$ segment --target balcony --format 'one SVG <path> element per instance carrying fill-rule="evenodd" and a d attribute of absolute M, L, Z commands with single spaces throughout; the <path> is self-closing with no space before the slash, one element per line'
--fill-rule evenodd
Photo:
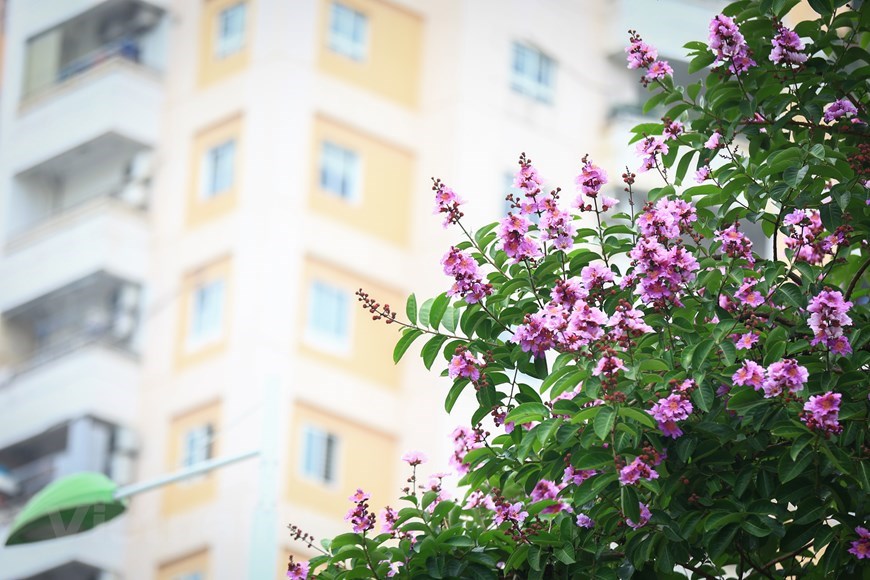
<path fill-rule="evenodd" d="M 45 295 L 98 271 L 106 271 L 130 280 L 142 280 L 147 270 L 148 230 L 142 212 L 130 207 L 129 203 L 110 196 L 99 196 L 41 221 L 38 225 L 8 240 L 3 250 L 4 255 L 0 261 L 0 279 L 5 280 L 0 295 L 0 311 L 7 311 L 27 302 L 37 296 Z"/>
<path fill-rule="evenodd" d="M 165 57 L 166 16 L 161 9 L 137 0 L 113 0 L 106 2 L 62 24 L 29 39 L 25 48 L 25 67 L 18 121 L 10 127 L 16 148 L 8 154 L 15 173 L 107 133 L 114 133 L 151 146 L 158 138 L 161 92 L 160 79 Z M 52 139 L 44 139 L 49 127 Z"/>

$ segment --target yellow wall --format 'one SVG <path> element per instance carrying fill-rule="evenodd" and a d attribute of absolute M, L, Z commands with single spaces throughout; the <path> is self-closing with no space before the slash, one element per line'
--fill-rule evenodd
<path fill-rule="evenodd" d="M 289 475 L 286 496 L 289 501 L 337 518 L 343 517 L 352 505 L 347 499 L 359 488 L 371 494 L 370 506 L 377 511 L 394 500 L 399 491 L 396 487 L 396 469 L 400 462 L 395 438 L 387 434 L 375 431 L 351 421 L 297 402 L 292 411 Z M 337 483 L 328 487 L 313 482 L 301 475 L 301 465 L 305 425 L 321 428 L 338 436 Z"/>
<path fill-rule="evenodd" d="M 181 468 L 182 454 L 185 434 L 191 429 L 210 424 L 215 435 L 212 444 L 212 456 L 220 456 L 220 421 L 221 405 L 218 401 L 200 407 L 173 419 L 169 429 L 166 466 L 167 473 Z M 165 489 L 163 497 L 163 512 L 165 516 L 171 516 L 212 501 L 216 494 L 217 474 L 212 472 L 187 481 L 174 484 Z"/>
<path fill-rule="evenodd" d="M 202 551 L 183 557 L 161 565 L 157 572 L 157 580 L 175 580 L 180 576 L 196 572 L 200 572 L 205 580 L 211 579 L 209 563 L 209 554 L 207 549 Z"/>
<path fill-rule="evenodd" d="M 414 158 L 411 153 L 328 118 L 318 115 L 314 120 L 312 147 L 311 190 L 309 197 L 309 207 L 314 211 L 397 245 L 406 245 L 409 239 L 410 205 L 413 192 L 414 168 Z M 322 144 L 324 140 L 352 150 L 360 156 L 362 184 L 360 201 L 347 201 L 320 187 L 320 171 Z"/>
<path fill-rule="evenodd" d="M 190 163 L 190 173 L 188 197 L 188 225 L 195 226 L 229 212 L 235 207 L 244 166 L 243 162 L 244 146 L 242 137 L 243 119 L 241 115 L 236 115 L 200 131 L 194 138 Z M 209 199 L 204 199 L 201 195 L 202 164 L 205 154 L 212 148 L 231 139 L 235 140 L 233 185 L 230 190 Z"/>
<path fill-rule="evenodd" d="M 301 294 L 303 298 L 301 324 L 299 329 L 300 347 L 306 358 L 315 360 L 369 380 L 382 387 L 393 389 L 399 388 L 400 376 L 399 369 L 392 361 L 392 352 L 399 335 L 397 325 L 387 325 L 380 321 L 373 321 L 369 312 L 361 307 L 354 293 L 361 287 L 383 304 L 390 304 L 394 309 L 404 303 L 398 293 L 353 275 L 324 262 L 308 258 L 305 265 Z M 315 279 L 345 290 L 350 298 L 350 351 L 340 353 L 322 348 L 306 340 L 306 331 L 308 327 L 311 284 Z"/>
<path fill-rule="evenodd" d="M 380 0 L 339 0 L 341 4 L 365 15 L 368 24 L 366 57 L 359 62 L 331 50 L 328 45 L 331 8 L 333 0 L 321 0 L 319 31 L 319 54 L 318 65 L 324 71 L 409 107 L 417 107 L 421 71 L 423 22 L 421 17 L 405 9 Z"/>
<path fill-rule="evenodd" d="M 227 8 L 239 3 L 239 0 L 199 0 L 202 5 L 200 25 L 199 52 L 199 85 L 204 86 L 228 77 L 245 69 L 248 65 L 253 26 L 252 23 L 254 15 L 254 0 L 246 0 L 245 41 L 241 50 L 221 59 L 216 55 L 215 48 L 217 35 L 218 17 L 221 11 Z"/>
<path fill-rule="evenodd" d="M 233 292 L 231 258 L 226 256 L 186 274 L 181 284 L 179 316 L 177 330 L 175 356 L 176 366 L 180 368 L 199 363 L 221 352 L 226 348 L 230 332 L 230 320 L 232 312 L 232 302 Z M 195 291 L 200 285 L 219 279 L 224 280 L 224 308 L 222 317 L 223 329 L 219 339 L 195 348 L 189 344 L 188 337 L 190 332 L 191 316 Z"/>

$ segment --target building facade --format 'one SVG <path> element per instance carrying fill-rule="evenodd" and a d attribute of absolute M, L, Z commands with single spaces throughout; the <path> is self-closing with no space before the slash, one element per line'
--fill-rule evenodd
<path fill-rule="evenodd" d="M 291 542 L 285 526 L 292 522 L 320 539 L 345 531 L 346 498 L 359 486 L 371 493 L 377 509 L 396 499 L 408 476 L 398 458 L 411 448 L 432 456 L 432 471 L 443 469 L 452 448 L 447 434 L 470 416 L 459 407 L 450 418 L 442 412 L 446 384 L 412 362 L 391 364 L 397 328 L 372 322 L 353 294 L 359 287 L 400 311 L 409 292 L 431 297 L 448 287 L 438 262 L 457 234 L 443 230 L 433 208 L 430 176 L 440 176 L 466 199 L 469 224 L 500 218 L 518 155 L 525 150 L 547 180 L 573 196 L 573 178 L 586 152 L 615 177 L 636 158 L 624 146 L 628 129 L 640 117 L 636 79 L 625 70 L 622 48 L 642 2 L 443 0 L 9 0 L 6 9 L 0 102 L 0 281 L 0 358 L 4 371 L 0 388 L 0 526 L 7 526 L 25 500 L 55 478 L 81 470 L 101 471 L 122 484 L 154 478 L 210 459 L 259 449 L 259 457 L 131 498 L 128 514 L 84 535 L 0 550 L 0 576 L 33 580 L 54 578 L 195 580 L 281 577 L 289 553 L 306 559 L 314 553 Z M 700 37 L 717 2 L 701 2 L 685 40 Z M 663 40 L 664 20 L 645 34 L 653 44 Z M 673 0 L 665 10 L 687 8 Z"/>

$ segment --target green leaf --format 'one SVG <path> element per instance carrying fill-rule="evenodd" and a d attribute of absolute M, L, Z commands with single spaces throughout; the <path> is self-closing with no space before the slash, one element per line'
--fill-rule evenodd
<path fill-rule="evenodd" d="M 620 407 L 618 410 L 618 416 L 630 418 L 641 424 L 653 429 L 656 428 L 657 424 L 655 420 L 650 414 L 632 407 Z"/>
<path fill-rule="evenodd" d="M 423 331 L 416 329 L 409 329 L 404 331 L 403 335 L 399 340 L 396 345 L 393 352 L 393 357 L 394 363 L 398 363 L 409 347 L 417 338 L 423 334 Z"/>
<path fill-rule="evenodd" d="M 452 306 L 448 306 L 441 320 L 441 323 L 445 329 L 452 333 L 455 332 L 460 316 L 460 309 L 456 308 Z"/>
<path fill-rule="evenodd" d="M 427 342 L 422 349 L 421 353 L 424 364 L 427 370 L 431 368 L 440 351 L 442 346 L 448 337 L 443 335 L 436 335 Z"/>
<path fill-rule="evenodd" d="M 518 425 L 534 421 L 540 421 L 549 415 L 549 409 L 541 403 L 533 402 L 527 402 L 519 405 L 508 413 L 504 422 L 512 422 Z"/>
<path fill-rule="evenodd" d="M 420 308 L 419 313 L 418 319 L 420 324 L 424 326 L 429 326 L 429 317 L 431 308 L 435 298 L 429 298 L 424 302 Z"/>
<path fill-rule="evenodd" d="M 640 508 L 638 499 L 635 490 L 630 486 L 622 486 L 620 490 L 620 494 L 622 509 L 624 516 L 634 522 L 640 522 Z"/>
<path fill-rule="evenodd" d="M 810 453 L 803 454 L 797 461 L 792 461 L 788 454 L 784 453 L 781 457 L 778 468 L 779 478 L 782 483 L 786 483 L 794 479 L 804 473 L 811 463 L 814 455 Z"/>
<path fill-rule="evenodd" d="M 692 394 L 692 399 L 701 410 L 705 412 L 709 412 L 715 398 L 715 394 L 709 381 L 706 381 L 701 384 L 698 387 Z"/>
<path fill-rule="evenodd" d="M 446 295 L 446 293 L 442 293 L 434 299 L 429 315 L 429 325 L 433 328 L 437 330 L 441 320 L 449 305 L 449 299 Z"/>
<path fill-rule="evenodd" d="M 711 339 L 705 339 L 698 344 L 694 350 L 691 359 L 691 366 L 688 370 L 699 370 L 706 360 L 708 355 L 715 345 L 715 342 Z"/>
<path fill-rule="evenodd" d="M 690 61 L 688 68 L 688 73 L 691 74 L 701 70 L 707 67 L 713 63 L 715 59 L 715 55 L 711 52 L 702 52 Z"/>
<path fill-rule="evenodd" d="M 459 379 L 451 387 L 445 400 L 445 408 L 446 412 L 450 413 L 463 390 L 471 382 L 467 379 Z"/>
<path fill-rule="evenodd" d="M 615 408 L 604 406 L 596 416 L 593 422 L 593 428 L 597 436 L 604 441 L 607 441 L 614 424 L 616 415 Z"/>
<path fill-rule="evenodd" d="M 579 450 L 572 454 L 571 463 L 575 468 L 585 470 L 596 469 L 613 463 L 613 457 L 612 453 L 601 449 L 591 449 L 589 450 Z"/>
<path fill-rule="evenodd" d="M 408 296 L 406 304 L 406 314 L 411 324 L 414 325 L 417 323 L 417 305 L 416 298 L 414 292 Z"/>

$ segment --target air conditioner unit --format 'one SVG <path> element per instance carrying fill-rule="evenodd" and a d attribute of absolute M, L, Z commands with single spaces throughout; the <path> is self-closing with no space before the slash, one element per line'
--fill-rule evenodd
<path fill-rule="evenodd" d="M 138 437 L 135 431 L 127 427 L 120 426 L 115 428 L 114 439 L 114 451 L 117 453 L 129 455 L 135 455 L 139 449 Z"/>

